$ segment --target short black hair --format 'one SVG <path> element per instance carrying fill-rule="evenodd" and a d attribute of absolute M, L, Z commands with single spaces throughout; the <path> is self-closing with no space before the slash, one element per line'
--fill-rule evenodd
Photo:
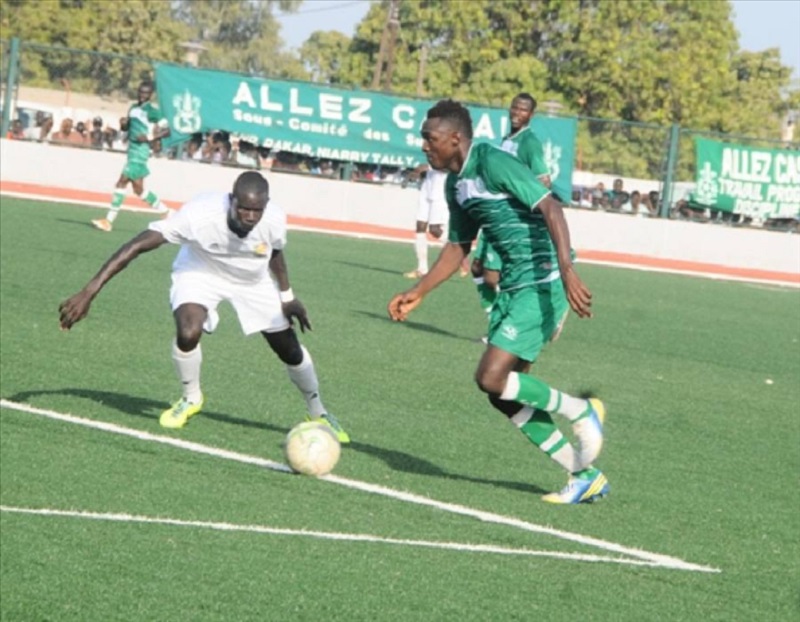
<path fill-rule="evenodd" d="M 426 116 L 427 120 L 435 118 L 447 120 L 454 124 L 459 132 L 463 134 L 467 139 L 472 139 L 473 135 L 472 119 L 468 110 L 464 105 L 451 99 L 439 100 L 436 105 L 429 109 Z"/>
<path fill-rule="evenodd" d="M 533 96 L 526 92 L 522 92 L 517 94 L 514 99 L 520 99 L 530 102 L 532 111 L 535 111 L 537 106 L 537 102 Z"/>
<path fill-rule="evenodd" d="M 149 88 L 150 90 L 154 90 L 154 85 L 152 81 L 150 80 L 142 80 L 139 86 L 140 90 L 142 88 Z"/>
<path fill-rule="evenodd" d="M 256 171 L 247 171 L 239 176 L 234 183 L 233 192 L 234 196 L 240 197 L 244 195 L 249 195 L 251 194 L 269 196 L 269 184 L 266 178 L 260 173 Z"/>

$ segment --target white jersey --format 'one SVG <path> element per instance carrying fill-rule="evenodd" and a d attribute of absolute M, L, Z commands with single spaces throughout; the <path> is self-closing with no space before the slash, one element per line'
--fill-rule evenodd
<path fill-rule="evenodd" d="M 418 221 L 441 225 L 447 223 L 448 219 L 448 209 L 445 194 L 445 185 L 448 173 L 447 171 L 440 171 L 429 168 L 420 188 L 419 206 L 417 217 Z"/>
<path fill-rule="evenodd" d="M 168 242 L 182 245 L 173 264 L 173 273 L 188 272 L 215 274 L 241 283 L 257 283 L 270 278 L 269 261 L 273 251 L 283 249 L 286 244 L 286 215 L 279 205 L 270 200 L 261 220 L 246 237 L 240 238 L 229 229 L 227 220 L 230 208 L 230 195 L 226 193 L 209 193 L 195 197 L 166 219 L 150 223 L 149 229 L 161 233 Z"/>

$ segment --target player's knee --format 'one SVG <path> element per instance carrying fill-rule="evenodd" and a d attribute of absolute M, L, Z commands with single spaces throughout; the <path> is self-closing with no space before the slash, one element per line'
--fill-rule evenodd
<path fill-rule="evenodd" d="M 485 393 L 489 394 L 490 398 L 501 394 L 505 385 L 505 378 L 502 378 L 491 370 L 483 369 L 479 369 L 475 375 L 475 381 L 481 391 Z"/>
<path fill-rule="evenodd" d="M 190 352 L 197 348 L 200 341 L 201 334 L 201 330 L 178 330 L 176 337 L 176 344 L 179 350 L 183 352 Z"/>

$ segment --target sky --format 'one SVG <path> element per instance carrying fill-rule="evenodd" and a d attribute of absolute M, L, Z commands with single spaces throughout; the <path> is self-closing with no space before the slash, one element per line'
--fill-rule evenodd
<path fill-rule="evenodd" d="M 767 48 L 776 47 L 780 48 L 782 64 L 793 67 L 795 80 L 800 78 L 800 0 L 732 0 L 735 25 L 740 34 L 740 48 L 751 51 L 760 51 Z M 296 14 L 278 14 L 282 26 L 281 35 L 289 48 L 298 48 L 315 30 L 337 30 L 349 36 L 354 34 L 357 25 L 367 13 L 370 4 L 369 0 L 305 0 Z"/>

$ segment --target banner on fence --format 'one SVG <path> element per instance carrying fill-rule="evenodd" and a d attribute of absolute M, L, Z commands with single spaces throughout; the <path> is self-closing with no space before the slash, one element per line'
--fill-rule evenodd
<path fill-rule="evenodd" d="M 763 220 L 776 217 L 789 218 L 800 216 L 800 152 L 787 150 L 757 148 L 711 140 L 697 137 L 695 141 L 697 158 L 696 187 L 693 198 L 698 203 L 720 211 L 733 212 Z"/>
<path fill-rule="evenodd" d="M 277 151 L 300 153 L 316 158 L 410 168 L 424 161 L 419 130 L 426 112 L 436 102 L 397 97 L 380 93 L 340 89 L 304 82 L 263 79 L 225 72 L 159 64 L 155 67 L 159 103 L 175 136 L 215 130 L 225 130 Z M 535 116 L 531 126 L 543 145 L 555 191 L 565 200 L 571 199 L 576 119 Z M 475 140 L 498 144 L 509 129 L 508 113 L 505 109 L 469 106 L 473 120 Z"/>

